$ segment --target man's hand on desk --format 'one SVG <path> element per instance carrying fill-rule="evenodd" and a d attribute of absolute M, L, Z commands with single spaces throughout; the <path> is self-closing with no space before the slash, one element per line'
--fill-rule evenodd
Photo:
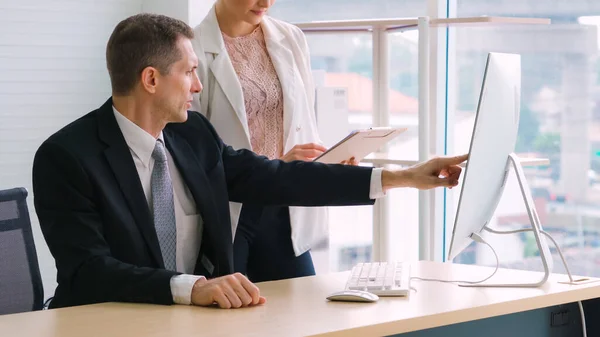
<path fill-rule="evenodd" d="M 198 280 L 193 286 L 191 300 L 193 305 L 204 306 L 209 306 L 215 303 L 219 305 L 219 307 L 224 309 L 245 307 L 263 304 L 267 301 L 261 296 L 258 287 L 251 282 L 243 275 L 239 273 L 229 275 L 209 280 L 203 278 Z"/>
<path fill-rule="evenodd" d="M 424 190 L 439 187 L 446 187 L 451 188 L 458 185 L 458 181 L 461 174 L 462 168 L 458 165 L 467 160 L 468 156 L 467 154 L 459 156 L 434 158 L 427 161 L 402 170 L 384 170 L 382 173 L 382 184 L 384 191 L 394 188 L 401 187 L 410 187 Z"/>

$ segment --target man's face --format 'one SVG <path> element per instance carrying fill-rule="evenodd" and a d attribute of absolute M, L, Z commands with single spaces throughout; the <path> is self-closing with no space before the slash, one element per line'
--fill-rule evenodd
<path fill-rule="evenodd" d="M 196 72 L 198 64 L 198 59 L 194 51 L 190 40 L 186 38 L 182 37 L 177 40 L 176 48 L 178 48 L 181 55 L 181 59 L 171 65 L 169 73 L 165 75 L 159 75 L 160 79 L 156 88 L 157 107 L 156 112 L 161 114 L 161 118 L 167 123 L 174 122 L 185 122 L 187 119 L 187 111 L 190 107 L 193 99 L 192 95 L 201 91 L 202 86 Z"/>

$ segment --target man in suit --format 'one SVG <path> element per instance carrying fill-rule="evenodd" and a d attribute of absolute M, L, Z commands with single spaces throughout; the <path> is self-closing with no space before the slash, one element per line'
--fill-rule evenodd
<path fill-rule="evenodd" d="M 119 23 L 109 39 L 106 56 L 113 94 L 104 105 L 61 129 L 42 144 L 35 156 L 33 171 L 34 200 L 43 233 L 56 262 L 58 273 L 58 286 L 51 307 L 61 307 L 111 301 L 168 304 L 218 305 L 223 308 L 250 306 L 265 303 L 257 287 L 241 274 L 232 274 L 232 238 L 228 201 L 268 205 L 310 206 L 371 204 L 389 188 L 400 187 L 430 188 L 457 185 L 460 172 L 458 165 L 467 157 L 439 158 L 405 170 L 391 171 L 339 165 L 325 165 L 316 163 L 271 161 L 244 150 L 236 151 L 224 144 L 206 119 L 197 112 L 188 112 L 193 94 L 203 90 L 195 71 L 198 61 L 191 43 L 193 32 L 184 22 L 159 15 L 139 14 Z"/>

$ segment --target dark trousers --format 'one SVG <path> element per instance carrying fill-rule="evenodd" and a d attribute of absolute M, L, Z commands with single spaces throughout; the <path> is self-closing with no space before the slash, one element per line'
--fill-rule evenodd
<path fill-rule="evenodd" d="M 296 258 L 292 245 L 290 221 L 288 207 L 266 207 L 250 205 L 243 205 L 234 241 L 234 270 L 246 275 L 253 282 L 258 282 L 285 279 L 304 276 L 315 275 L 314 265 L 309 250 Z"/>

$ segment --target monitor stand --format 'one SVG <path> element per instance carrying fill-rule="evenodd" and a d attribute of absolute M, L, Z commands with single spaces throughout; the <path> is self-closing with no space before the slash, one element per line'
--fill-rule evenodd
<path fill-rule="evenodd" d="M 519 183 L 522 196 L 527 210 L 531 225 L 543 265 L 544 271 L 539 280 L 535 280 L 530 282 L 518 283 L 495 284 L 491 283 L 470 284 L 466 285 L 460 284 L 464 287 L 538 287 L 542 285 L 548 280 L 553 268 L 553 262 L 549 247 L 545 237 L 541 234 L 542 227 L 533 200 L 530 189 L 528 185 L 519 159 L 515 153 L 510 153 L 507 164 L 507 177 L 511 165 L 514 169 Z M 494 230 L 484 228 L 484 230 L 488 230 L 493 233 L 502 234 Z"/>

